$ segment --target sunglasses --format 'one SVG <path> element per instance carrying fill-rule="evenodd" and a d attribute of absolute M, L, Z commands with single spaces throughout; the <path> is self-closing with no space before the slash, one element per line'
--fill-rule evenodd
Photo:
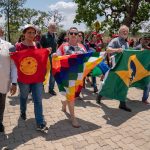
<path fill-rule="evenodd" d="M 76 32 L 69 32 L 70 35 L 74 35 L 73 34 L 77 36 L 79 34 Z"/>
<path fill-rule="evenodd" d="M 79 34 L 78 36 L 81 37 L 83 36 Z"/>

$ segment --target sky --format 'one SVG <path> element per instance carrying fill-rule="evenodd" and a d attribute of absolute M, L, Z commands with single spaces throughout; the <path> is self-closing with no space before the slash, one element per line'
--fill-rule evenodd
<path fill-rule="evenodd" d="M 73 21 L 75 17 L 76 12 L 75 14 L 75 12 L 77 8 L 76 4 L 70 0 L 27 0 L 27 1 L 24 6 L 25 7 L 30 8 L 34 8 L 34 9 L 43 11 L 58 10 L 64 17 L 64 21 L 60 23 L 62 24 L 64 29 L 66 30 L 70 28 L 72 26 L 74 26 L 78 28 L 78 30 L 80 30 L 85 31 L 86 27 L 84 24 L 79 24 L 81 25 L 75 24 L 73 24 Z"/>

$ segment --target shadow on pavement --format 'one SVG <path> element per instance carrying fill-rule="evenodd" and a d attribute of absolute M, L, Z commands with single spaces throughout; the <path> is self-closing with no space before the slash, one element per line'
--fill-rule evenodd
<path fill-rule="evenodd" d="M 83 88 L 80 94 L 83 98 L 84 101 L 84 99 L 87 100 L 95 100 L 96 99 L 96 95 L 98 95 L 92 91 L 88 89 L 84 88 L 84 90 Z"/>
<path fill-rule="evenodd" d="M 80 128 L 76 128 L 72 127 L 70 119 L 70 115 L 67 113 L 65 113 L 68 119 L 58 121 L 58 122 L 53 125 L 50 126 L 48 133 L 46 137 L 46 139 L 47 141 L 52 140 L 50 141 L 57 140 L 63 138 L 64 138 L 75 135 L 91 131 L 101 128 L 101 126 L 99 126 L 90 122 L 77 118 L 79 123 L 81 126 Z"/>
<path fill-rule="evenodd" d="M 9 148 L 9 150 L 13 150 L 19 146 L 24 144 L 30 140 L 33 140 L 31 139 L 38 137 L 36 136 L 40 136 L 40 133 L 36 132 L 35 129 L 35 119 L 29 119 L 25 121 L 20 119 L 19 117 L 18 121 L 18 125 L 14 128 L 13 128 L 11 133 L 2 135 L 5 136 L 5 140 L 4 141 L 0 141 L 1 148 L 5 146 Z"/>
<path fill-rule="evenodd" d="M 19 105 L 20 104 L 19 100 L 19 96 L 9 96 L 7 97 L 11 100 L 9 101 L 10 105 L 13 105 L 11 106 Z"/>
<path fill-rule="evenodd" d="M 49 127 L 48 133 L 44 133 L 39 131 L 36 131 L 36 128 L 35 119 L 32 118 L 25 121 L 19 118 L 18 121 L 18 125 L 14 128 L 10 134 L 0 134 L 0 149 L 5 146 L 9 148 L 9 150 L 13 150 L 17 148 L 18 146 L 23 145 L 30 141 L 31 142 L 33 142 L 33 139 L 38 137 L 42 137 L 45 138 L 46 141 L 51 141 L 60 139 L 86 132 L 94 130 L 101 128 L 101 127 L 87 121 L 81 120 L 83 119 L 78 119 L 79 122 L 82 126 L 79 128 L 73 128 L 71 125 L 71 121 L 70 123 L 69 119 L 61 120 L 54 124 Z M 65 115 L 68 117 L 70 116 Z"/>
<path fill-rule="evenodd" d="M 49 99 L 53 96 L 51 95 L 50 94 L 50 93 L 43 92 L 43 96 L 42 94 L 44 100 L 45 99 Z"/>
<path fill-rule="evenodd" d="M 75 102 L 75 106 L 78 107 L 84 107 L 82 108 L 91 107 L 95 107 L 99 108 L 99 106 L 98 105 L 93 103 L 90 101 L 86 100 L 86 102 L 83 98 L 82 100 L 76 100 Z"/>
<path fill-rule="evenodd" d="M 77 99 L 75 102 L 75 106 L 80 107 L 86 108 L 87 106 L 90 107 L 95 107 L 99 108 L 99 105 L 93 103 L 92 101 L 95 101 L 96 102 L 97 93 L 93 93 L 93 92 L 87 89 L 86 89 L 82 90 L 82 91 L 80 95 L 82 96 L 81 99 Z M 105 99 L 104 96 L 103 99 Z"/>
<path fill-rule="evenodd" d="M 132 109 L 132 112 L 127 112 L 118 108 L 111 108 L 102 103 L 100 104 L 100 108 L 104 111 L 105 115 L 101 117 L 103 117 L 106 121 L 107 119 L 107 124 L 113 125 L 114 126 L 118 126 L 125 122 L 129 119 L 137 114 L 137 113 L 148 110 L 149 108 L 150 110 L 150 105 L 146 105 L 141 102 L 138 100 L 132 100 L 128 99 L 127 106 Z"/>

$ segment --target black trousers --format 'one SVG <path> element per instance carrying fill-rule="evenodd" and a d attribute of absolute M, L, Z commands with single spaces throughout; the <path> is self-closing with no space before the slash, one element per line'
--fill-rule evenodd
<path fill-rule="evenodd" d="M 3 117 L 5 108 L 6 94 L 4 94 L 0 93 L 0 123 L 4 122 L 3 121 Z"/>
<path fill-rule="evenodd" d="M 120 101 L 120 106 L 125 107 L 126 107 L 126 102 L 124 102 Z"/>

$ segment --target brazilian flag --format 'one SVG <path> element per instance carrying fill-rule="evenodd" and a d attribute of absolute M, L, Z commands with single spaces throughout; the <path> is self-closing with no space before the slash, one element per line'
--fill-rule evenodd
<path fill-rule="evenodd" d="M 138 50 L 125 50 L 123 53 L 119 54 L 116 55 L 117 59 L 116 66 L 112 69 L 110 71 L 105 81 L 99 94 L 103 96 L 121 101 L 125 101 L 129 87 L 136 87 L 142 89 L 144 89 L 146 85 L 150 82 L 150 50 L 142 50 L 144 51 Z"/>

